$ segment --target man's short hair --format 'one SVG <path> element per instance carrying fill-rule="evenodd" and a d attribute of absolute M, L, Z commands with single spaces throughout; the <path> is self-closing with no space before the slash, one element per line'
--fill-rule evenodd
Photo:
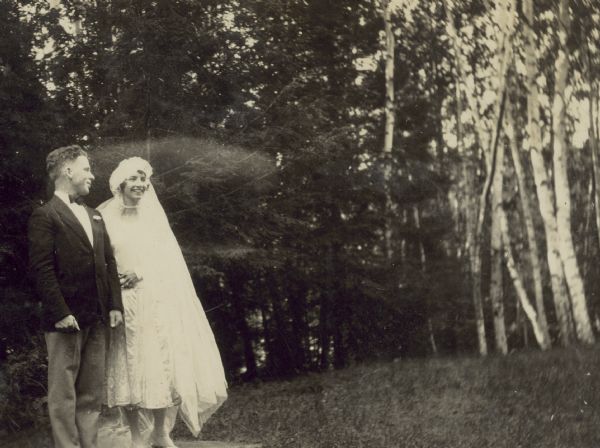
<path fill-rule="evenodd" d="M 55 181 L 58 177 L 65 163 L 76 159 L 81 156 L 89 157 L 86 151 L 78 145 L 68 145 L 70 146 L 61 147 L 54 150 L 49 153 L 46 159 L 46 170 L 51 181 Z"/>

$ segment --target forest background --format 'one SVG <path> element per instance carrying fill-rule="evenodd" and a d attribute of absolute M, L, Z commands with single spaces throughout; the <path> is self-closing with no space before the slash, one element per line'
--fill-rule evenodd
<path fill-rule="evenodd" d="M 96 181 L 87 205 L 95 206 L 109 197 L 108 176 L 121 158 L 139 154 L 152 162 L 156 188 L 180 243 L 215 334 L 230 382 L 292 377 L 306 372 L 340 368 L 369 360 L 477 353 L 481 355 L 593 343 L 600 329 L 600 279 L 595 261 L 600 256 L 599 125 L 600 4 L 584 0 L 413 1 L 325 0 L 68 0 L 0 0 L 0 267 L 0 423 L 15 430 L 44 414 L 45 352 L 39 329 L 39 306 L 27 276 L 26 224 L 31 211 L 49 196 L 43 162 L 49 150 L 76 142 L 90 150 Z"/>

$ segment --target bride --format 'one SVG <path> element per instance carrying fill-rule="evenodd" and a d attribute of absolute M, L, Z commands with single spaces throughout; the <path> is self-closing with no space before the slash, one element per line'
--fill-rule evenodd
<path fill-rule="evenodd" d="M 145 421 L 155 421 L 149 442 L 156 447 L 175 447 L 169 435 L 178 413 L 194 436 L 198 435 L 203 424 L 227 397 L 227 387 L 219 352 L 212 332 L 194 288 L 191 278 L 180 249 L 151 183 L 152 169 L 148 162 L 138 157 L 122 160 L 110 177 L 110 188 L 114 196 L 99 207 L 105 222 L 114 252 L 121 280 L 125 325 L 112 330 L 107 357 L 106 400 L 109 407 L 118 406 L 124 408 L 131 431 L 133 448 L 146 446 L 141 429 Z"/>

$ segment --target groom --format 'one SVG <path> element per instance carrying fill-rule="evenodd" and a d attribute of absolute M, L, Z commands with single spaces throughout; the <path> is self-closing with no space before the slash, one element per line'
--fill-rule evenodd
<path fill-rule="evenodd" d="M 116 264 L 102 217 L 98 212 L 80 203 L 80 199 L 88 194 L 93 178 L 87 154 L 81 147 L 74 145 L 53 150 L 47 157 L 46 164 L 48 174 L 55 187 L 54 196 L 44 205 L 36 209 L 30 218 L 28 235 L 30 269 L 42 307 L 42 322 L 48 353 L 48 405 L 55 448 L 97 448 L 98 421 L 102 401 L 107 323 L 114 327 L 122 323 L 122 302 Z"/>

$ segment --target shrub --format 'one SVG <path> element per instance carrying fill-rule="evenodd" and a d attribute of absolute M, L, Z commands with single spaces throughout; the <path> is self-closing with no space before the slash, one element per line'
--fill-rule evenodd
<path fill-rule="evenodd" d="M 44 342 L 41 337 L 37 335 L 29 346 L 20 348 L 8 353 L 5 361 L 0 368 L 0 428 L 15 432 L 27 426 L 36 426 L 47 423 L 46 400 L 47 360 Z"/>

